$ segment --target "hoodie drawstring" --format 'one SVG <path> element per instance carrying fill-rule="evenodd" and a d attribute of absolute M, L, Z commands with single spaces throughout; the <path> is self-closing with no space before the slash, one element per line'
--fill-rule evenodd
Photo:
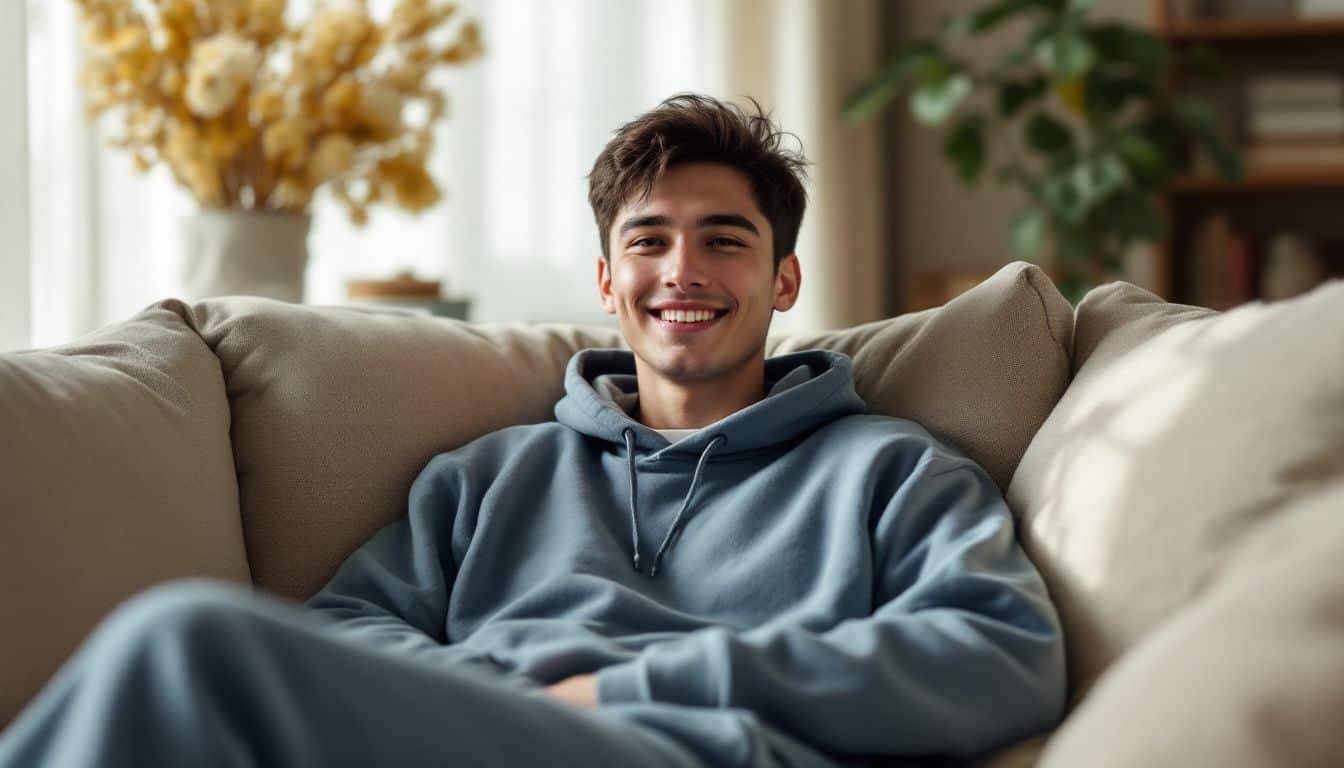
<path fill-rule="evenodd" d="M 633 553 L 633 565 L 636 572 L 640 572 L 640 557 L 638 528 L 637 505 L 636 473 L 634 461 L 634 431 L 627 428 L 623 433 L 626 442 L 628 462 L 630 498 L 629 503 L 632 522 Z"/>
<path fill-rule="evenodd" d="M 689 507 L 700 482 L 705 464 L 719 441 L 727 438 L 722 435 L 716 435 L 706 446 L 699 459 L 689 489 L 681 507 L 656 553 L 648 574 L 651 578 L 656 575 L 661 560 L 667 548 L 680 527 L 683 516 Z M 637 500 L 636 474 L 634 452 L 634 430 L 627 428 L 622 432 L 626 443 L 628 463 L 633 546 L 633 564 L 635 572 L 640 572 L 640 557 Z"/>

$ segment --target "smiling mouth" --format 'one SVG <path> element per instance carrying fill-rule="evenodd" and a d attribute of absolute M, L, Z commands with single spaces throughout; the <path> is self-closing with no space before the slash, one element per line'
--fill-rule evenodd
<path fill-rule="evenodd" d="M 652 310 L 648 310 L 648 314 L 654 319 L 658 326 L 672 332 L 690 332 L 704 330 L 713 326 L 729 313 L 729 310 L 719 310 L 713 317 L 706 320 L 695 322 L 681 322 L 664 320 L 659 312 Z"/>

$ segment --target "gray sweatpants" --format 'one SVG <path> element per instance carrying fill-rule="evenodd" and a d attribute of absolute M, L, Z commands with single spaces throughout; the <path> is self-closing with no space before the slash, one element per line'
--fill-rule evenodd
<path fill-rule="evenodd" d="M 837 764 L 743 710 L 693 708 L 655 703 L 622 704 L 586 710 L 549 697 L 536 682 L 470 665 L 438 666 L 324 633 L 323 621 L 297 604 L 213 580 L 183 580 L 143 591 L 114 610 L 0 736 L 0 768 L 48 766 L 390 766 L 413 765 L 460 766 L 831 766 Z"/>

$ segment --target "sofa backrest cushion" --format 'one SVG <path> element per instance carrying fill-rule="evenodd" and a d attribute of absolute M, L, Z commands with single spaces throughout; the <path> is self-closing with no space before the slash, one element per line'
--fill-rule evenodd
<path fill-rule="evenodd" d="M 1046 578 L 1061 615 L 1066 634 L 1073 701 L 1077 702 L 1105 668 L 1160 623 L 1200 595 L 1218 564 L 1258 526 L 1301 497 L 1344 475 L 1344 280 L 1289 301 L 1251 304 L 1223 313 L 1170 304 L 1135 286 L 1119 282 L 1092 290 L 1079 304 L 1075 320 L 1076 360 L 1082 361 L 1068 390 L 1025 453 L 1007 495 L 1019 515 L 1024 547 Z"/>
<path fill-rule="evenodd" d="M 188 322 L 190 308 L 170 299 L 66 346 L 0 354 L 0 584 L 6 585 L 0 611 L 0 729 L 110 609 L 127 596 L 162 580 L 205 575 L 248 584 L 250 576 L 245 556 L 229 434 L 229 412 L 219 362 Z"/>
<path fill-rule="evenodd" d="M 837 331 L 782 336 L 766 346 L 770 355 L 810 348 L 824 348 L 846 353 L 854 360 L 856 388 L 871 412 L 911 419 L 956 444 L 986 469 L 1002 490 L 1006 490 L 1023 452 L 1069 383 L 1073 310 L 1042 269 L 1024 262 L 1014 262 L 943 306 Z"/>
<path fill-rule="evenodd" d="M 1247 538 L 1214 573 L 1206 595 L 1159 626 L 1102 676 L 1093 691 L 1051 740 L 1040 765 L 1045 768 L 1085 765 L 1100 768 L 1144 768 L 1167 765 L 1195 765 L 1237 768 L 1304 768 L 1337 764 L 1344 753 L 1344 614 L 1341 609 L 1344 581 L 1344 481 L 1286 505 Z"/>
<path fill-rule="evenodd" d="M 286 304 L 260 299 L 232 298 L 203 301 L 195 307 L 204 338 L 221 360 L 233 416 L 233 436 L 248 553 L 257 586 L 300 600 L 319 589 L 349 553 L 386 523 L 405 513 L 407 490 L 431 457 L 505 426 L 552 420 L 568 360 L 582 347 L 624 347 L 615 328 L 560 325 L 474 324 L 442 319 Z M 856 360 L 856 385 L 872 411 L 913 419 L 959 444 L 1004 486 L 1031 437 L 1068 384 L 1071 309 L 1039 267 L 1017 262 L 944 307 L 836 332 L 769 339 L 767 355 L 816 346 L 846 352 Z"/>

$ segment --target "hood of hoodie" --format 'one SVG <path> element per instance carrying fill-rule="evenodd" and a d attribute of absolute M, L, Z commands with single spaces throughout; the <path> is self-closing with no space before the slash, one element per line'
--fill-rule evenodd
<path fill-rule="evenodd" d="M 785 441 L 844 416 L 866 412 L 866 406 L 854 389 L 851 358 L 841 353 L 823 350 L 807 350 L 766 358 L 764 368 L 764 398 L 702 429 L 671 446 L 668 438 L 633 418 L 639 399 L 634 353 L 619 349 L 586 349 L 575 354 L 568 363 L 565 378 L 565 395 L 554 408 L 557 420 L 583 434 L 626 446 L 628 431 L 633 432 L 633 445 L 636 453 L 679 452 L 701 455 L 712 440 L 717 443 L 713 452 L 717 458 L 756 450 Z"/>
<path fill-rule="evenodd" d="M 633 569 L 653 577 L 691 509 L 711 456 L 725 457 L 773 446 L 847 415 L 862 413 L 867 408 L 854 389 L 850 357 L 825 350 L 807 350 L 766 359 L 764 367 L 764 398 L 696 432 L 673 445 L 665 436 L 632 418 L 639 397 L 634 353 L 624 349 L 589 349 L 574 354 L 566 368 L 565 395 L 554 408 L 558 421 L 586 435 L 624 446 L 627 462 Z M 698 458 L 682 505 L 646 570 L 642 563 L 637 457 L 642 449 L 648 457 L 686 453 Z"/>

